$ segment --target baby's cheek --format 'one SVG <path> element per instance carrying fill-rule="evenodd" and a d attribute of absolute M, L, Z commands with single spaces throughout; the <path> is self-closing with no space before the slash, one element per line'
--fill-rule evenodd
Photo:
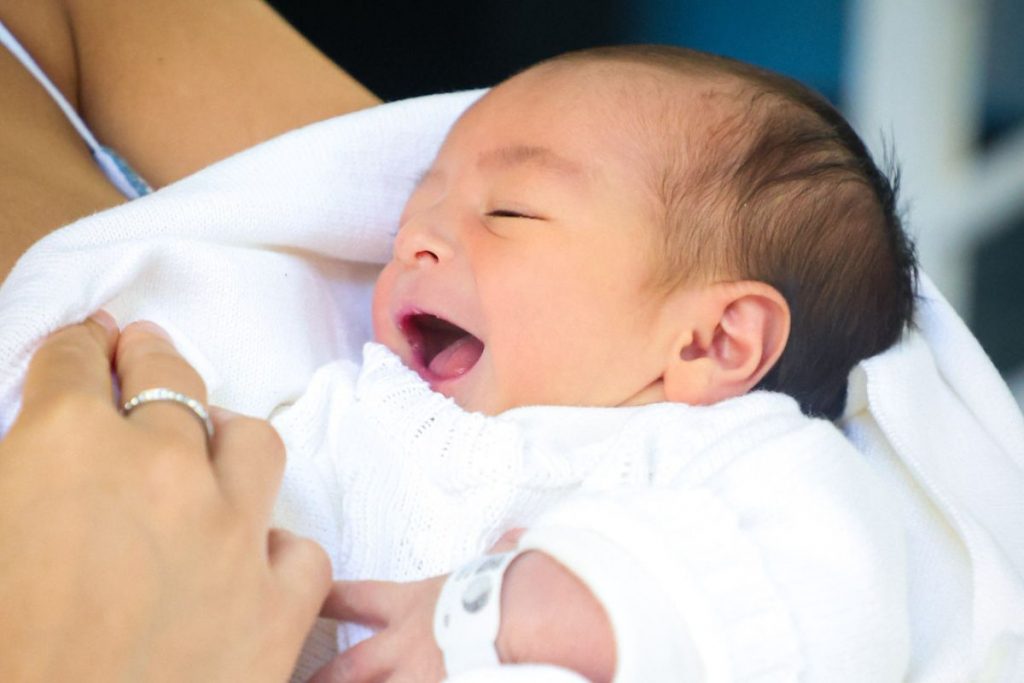
<path fill-rule="evenodd" d="M 533 345 L 516 354 L 514 359 L 515 367 L 507 374 L 510 379 L 506 399 L 517 405 L 551 404 L 555 405 L 564 404 L 578 399 L 575 385 L 580 380 L 569 370 L 575 367 L 575 358 L 565 353 L 568 349 L 550 338 L 544 343 Z"/>
<path fill-rule="evenodd" d="M 378 277 L 373 292 L 371 311 L 374 339 L 390 347 L 389 339 L 394 331 L 394 322 L 391 318 L 390 310 L 391 296 L 394 284 L 394 270 L 390 262 L 382 271 Z"/>

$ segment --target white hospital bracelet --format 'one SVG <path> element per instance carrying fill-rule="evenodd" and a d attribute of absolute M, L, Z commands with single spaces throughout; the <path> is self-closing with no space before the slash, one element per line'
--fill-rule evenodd
<path fill-rule="evenodd" d="M 434 612 L 434 636 L 443 656 L 448 677 L 476 668 L 500 664 L 496 645 L 501 619 L 501 590 L 505 571 L 509 564 L 523 552 L 517 550 L 474 559 L 450 575 L 441 590 Z"/>

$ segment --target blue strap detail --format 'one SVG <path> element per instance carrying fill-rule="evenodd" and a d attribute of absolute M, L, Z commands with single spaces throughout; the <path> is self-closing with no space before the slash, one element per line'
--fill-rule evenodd
<path fill-rule="evenodd" d="M 122 157 L 109 147 L 101 145 L 98 150 L 93 151 L 94 157 L 109 179 L 126 197 L 135 198 L 143 196 L 152 192 L 152 188 Z M 115 173 L 108 172 L 107 167 L 111 163 L 117 168 Z"/>

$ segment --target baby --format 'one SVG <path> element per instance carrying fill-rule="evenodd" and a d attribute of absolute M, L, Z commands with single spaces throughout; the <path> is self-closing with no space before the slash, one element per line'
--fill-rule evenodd
<path fill-rule="evenodd" d="M 290 451 L 279 521 L 322 541 L 343 578 L 409 580 L 445 574 L 484 550 L 510 528 L 528 528 L 505 576 L 497 655 L 510 660 L 557 663 L 595 680 L 748 680 L 772 670 L 783 679 L 877 681 L 901 678 L 907 657 L 902 538 L 879 484 L 832 424 L 805 416 L 838 417 L 843 410 L 847 377 L 854 364 L 893 345 L 909 321 L 914 303 L 914 258 L 894 209 L 895 192 L 847 123 L 823 99 L 791 80 L 742 63 L 673 47 L 615 47 L 572 53 L 542 63 L 495 87 L 459 119 L 405 207 L 391 260 L 378 278 L 372 305 L 376 344 L 368 347 L 362 368 L 342 362 L 321 370 L 303 399 L 274 419 Z M 443 578 L 407 585 L 341 583 L 324 614 L 377 627 L 380 633 L 343 653 L 322 675 L 346 681 L 408 676 L 427 681 L 446 673 L 430 629 Z M 445 650 L 448 676 L 457 661 L 494 662 L 495 633 L 483 627 L 483 660 Z"/>

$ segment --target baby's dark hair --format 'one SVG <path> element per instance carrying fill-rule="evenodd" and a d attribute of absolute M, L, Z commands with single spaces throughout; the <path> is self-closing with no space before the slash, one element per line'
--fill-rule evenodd
<path fill-rule="evenodd" d="M 664 280 L 670 284 L 692 280 L 695 272 L 710 278 L 759 280 L 776 288 L 786 300 L 791 312 L 791 334 L 782 355 L 756 388 L 785 392 L 796 399 L 805 413 L 835 419 L 844 411 L 848 373 L 860 361 L 893 345 L 912 320 L 916 287 L 916 258 L 897 211 L 898 173 L 891 180 L 878 168 L 852 127 L 826 99 L 795 80 L 749 64 L 688 49 L 664 46 L 613 46 L 579 51 L 553 58 L 548 64 L 609 61 L 643 64 L 702 79 L 708 84 L 701 97 L 708 100 L 709 123 L 700 136 L 689 135 L 679 152 L 668 148 L 655 183 L 665 213 Z"/>

